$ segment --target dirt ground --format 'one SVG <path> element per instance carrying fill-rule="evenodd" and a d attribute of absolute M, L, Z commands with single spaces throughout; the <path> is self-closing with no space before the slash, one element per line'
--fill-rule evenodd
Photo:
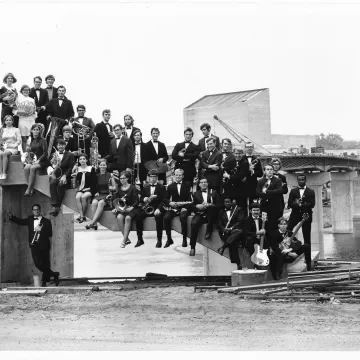
<path fill-rule="evenodd" d="M 19 296 L 15 297 L 0 296 L 0 328 L 1 350 L 192 350 L 360 350 L 360 327 L 359 304 L 344 304 L 332 305 L 328 303 L 268 302 L 257 300 L 244 300 L 233 294 L 219 294 L 215 291 L 201 292 L 194 293 L 194 287 L 169 287 L 167 288 L 152 288 L 124 291 L 105 291 L 76 294 L 48 295 L 40 297 Z"/>

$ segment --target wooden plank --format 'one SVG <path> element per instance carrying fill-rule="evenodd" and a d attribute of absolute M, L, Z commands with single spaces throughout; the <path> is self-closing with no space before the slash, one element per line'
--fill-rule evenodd
<path fill-rule="evenodd" d="M 1 292 L 0 290 L 0 295 L 10 295 L 15 296 L 19 295 L 34 296 L 41 296 L 46 294 L 47 292 L 47 290 L 2 290 Z"/>
<path fill-rule="evenodd" d="M 46 287 L 46 290 L 48 294 L 52 294 L 73 293 L 79 293 L 91 291 L 98 291 L 101 289 L 97 286 L 85 286 L 81 287 L 81 286 L 74 287 L 60 286 L 56 287 L 56 286 L 52 287 L 48 286 L 50 287 Z M 44 289 L 45 288 L 40 287 L 13 287 L 15 288 L 11 288 L 11 290 L 18 291 L 40 291 Z"/>
<path fill-rule="evenodd" d="M 360 273 L 360 268 L 352 268 L 348 267 L 350 268 L 334 269 L 335 270 L 316 271 L 309 271 L 305 273 L 289 273 L 288 276 L 291 277 L 300 277 L 316 275 L 332 274 L 336 274 L 337 273 L 342 274 L 350 271 L 353 273 Z"/>

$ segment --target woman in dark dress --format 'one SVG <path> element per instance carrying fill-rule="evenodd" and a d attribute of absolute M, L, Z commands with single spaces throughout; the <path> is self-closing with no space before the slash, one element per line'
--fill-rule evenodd
<path fill-rule="evenodd" d="M 287 181 L 285 175 L 282 174 L 278 171 L 281 169 L 282 165 L 281 161 L 278 157 L 274 157 L 273 159 L 272 157 L 271 164 L 273 165 L 274 171 L 273 175 L 277 177 L 282 181 L 282 185 L 283 195 L 288 193 Z M 282 214 L 283 212 L 285 207 L 284 196 L 282 196 L 281 204 L 282 208 Z"/>
<path fill-rule="evenodd" d="M 43 125 L 39 123 L 32 125 L 30 131 L 30 136 L 27 148 L 27 152 L 23 154 L 28 160 L 24 167 L 25 177 L 28 183 L 28 187 L 25 192 L 24 196 L 29 196 L 33 194 L 33 188 L 35 180 L 36 174 L 38 170 L 46 167 L 47 163 L 47 145 L 46 140 L 42 137 L 44 129 Z M 31 161 L 30 159 L 29 152 L 34 154 L 36 157 L 36 161 Z"/>
<path fill-rule="evenodd" d="M 8 73 L 3 77 L 3 82 L 5 85 L 1 87 L 0 92 L 0 103 L 2 103 L 1 119 L 2 125 L 4 122 L 4 117 L 7 115 L 13 115 L 13 111 L 15 103 L 15 101 L 18 95 L 16 88 L 12 85 L 18 81 L 12 73 Z M 15 126 L 17 127 L 17 121 L 18 117 L 14 118 L 15 122 Z"/>
<path fill-rule="evenodd" d="M 79 159 L 79 163 L 80 165 L 75 168 L 76 174 L 76 179 L 79 184 L 78 190 L 76 194 L 76 201 L 77 207 L 79 211 L 80 216 L 76 220 L 80 223 L 86 220 L 85 213 L 88 205 L 88 201 L 96 192 L 96 175 L 95 170 L 92 166 L 88 165 L 88 158 L 86 154 L 80 154 Z"/>
<path fill-rule="evenodd" d="M 138 208 L 139 200 L 138 191 L 135 186 L 130 183 L 131 175 L 130 171 L 122 171 L 120 174 L 120 186 L 116 195 L 116 198 L 125 201 L 126 206 L 124 210 L 120 210 L 118 207 L 113 210 L 119 223 L 121 232 L 123 233 L 123 240 L 119 247 L 123 248 L 132 242 L 128 238 L 131 228 L 131 221 L 137 214 L 141 210 Z"/>
<path fill-rule="evenodd" d="M 107 204 L 106 198 L 109 194 L 109 191 L 112 190 L 116 191 L 117 187 L 116 186 L 115 180 L 112 174 L 106 171 L 107 167 L 107 162 L 105 159 L 101 159 L 99 164 L 99 168 L 100 172 L 96 176 L 96 188 L 95 195 L 92 201 L 91 205 L 92 209 L 93 217 L 92 221 L 84 227 L 87 229 L 93 228 L 97 231 L 97 222 L 101 216 Z"/>

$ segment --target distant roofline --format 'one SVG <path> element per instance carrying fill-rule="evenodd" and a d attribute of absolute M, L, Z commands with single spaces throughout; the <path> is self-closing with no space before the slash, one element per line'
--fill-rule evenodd
<path fill-rule="evenodd" d="M 224 93 L 212 94 L 205 95 L 199 99 L 189 105 L 184 108 L 184 110 L 191 107 L 192 106 L 196 103 L 207 97 L 212 96 L 227 95 L 234 94 L 238 94 L 251 91 L 260 91 L 267 90 L 270 88 L 261 88 L 257 89 L 253 89 L 238 91 Z"/>

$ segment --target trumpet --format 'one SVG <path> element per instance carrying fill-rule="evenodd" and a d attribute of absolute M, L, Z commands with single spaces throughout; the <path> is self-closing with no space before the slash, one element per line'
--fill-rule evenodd
<path fill-rule="evenodd" d="M 119 214 L 117 213 L 124 214 L 127 207 L 128 207 L 126 199 L 126 195 L 123 196 L 123 197 L 115 199 L 113 202 L 113 206 L 115 211 L 115 215 Z"/>
<path fill-rule="evenodd" d="M 260 156 L 258 156 L 258 157 L 251 161 L 251 165 L 254 166 L 259 162 L 260 158 Z"/>
<path fill-rule="evenodd" d="M 41 229 L 42 229 L 43 225 L 41 224 L 42 225 L 38 225 L 41 227 L 40 231 L 35 231 L 34 237 L 33 238 L 30 244 L 31 246 L 34 245 L 35 245 L 35 243 L 39 240 L 40 234 Z"/>

